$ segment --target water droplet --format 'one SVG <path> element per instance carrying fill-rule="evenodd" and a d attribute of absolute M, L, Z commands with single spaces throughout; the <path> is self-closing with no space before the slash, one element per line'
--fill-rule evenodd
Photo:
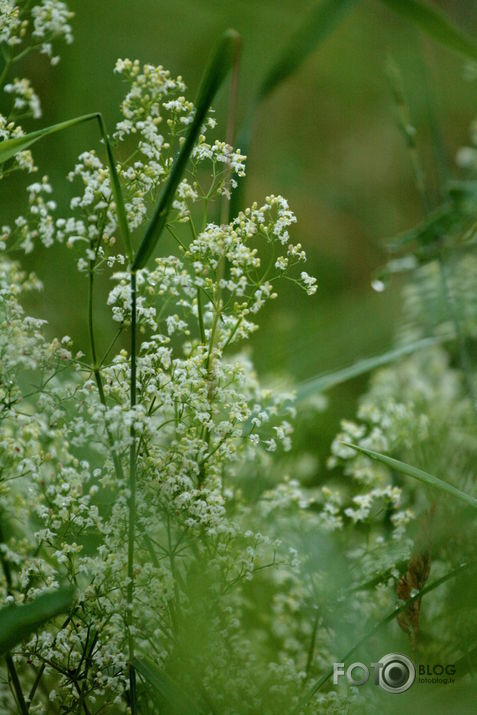
<path fill-rule="evenodd" d="M 382 280 L 378 279 L 373 279 L 371 282 L 371 286 L 374 291 L 379 292 L 379 293 L 384 291 L 386 287 L 385 283 Z"/>

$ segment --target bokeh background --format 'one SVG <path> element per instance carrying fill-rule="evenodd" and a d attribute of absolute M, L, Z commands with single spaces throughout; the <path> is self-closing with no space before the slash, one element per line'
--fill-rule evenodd
<path fill-rule="evenodd" d="M 289 375 L 296 382 L 390 348 L 400 311 L 399 284 L 397 280 L 382 294 L 371 289 L 372 274 L 386 259 L 382 240 L 413 225 L 422 218 L 422 207 L 413 183 L 409 159 L 396 121 L 391 90 L 384 69 L 389 54 L 399 66 L 433 195 L 437 197 L 439 177 L 431 140 L 429 103 L 438 119 L 446 158 L 452 174 L 456 149 L 467 141 L 468 128 L 477 107 L 477 84 L 465 80 L 463 59 L 428 40 L 376 0 L 363 0 L 318 51 L 259 108 L 249 157 L 247 199 L 261 201 L 269 192 L 286 195 L 299 218 L 294 237 L 303 243 L 309 256 L 308 271 L 319 278 L 319 292 L 311 299 L 290 285 L 262 316 L 262 327 L 251 342 L 255 361 L 261 375 Z M 18 70 L 31 78 L 43 102 L 42 126 L 91 111 L 101 111 L 112 128 L 125 87 L 112 72 L 117 56 L 165 65 L 174 74 L 181 74 L 194 95 L 207 57 L 219 33 L 232 26 L 244 37 L 238 108 L 238 124 L 246 116 L 262 78 L 314 2 L 299 0 L 104 0 L 73 0 L 75 44 L 61 48 L 62 62 L 55 68 L 36 55 Z M 45 292 L 27 307 L 36 315 L 48 320 L 51 335 L 72 335 L 79 345 L 86 344 L 86 280 L 76 272 L 74 255 L 56 249 L 40 250 L 22 260 L 44 280 Z M 95 127 L 83 126 L 40 143 L 35 153 L 42 172 L 50 175 L 60 206 L 67 206 L 72 189 L 65 177 L 81 151 L 98 145 Z M 350 417 L 367 378 L 359 378 L 331 392 L 328 410 L 308 429 L 298 430 L 297 447 L 306 442 L 324 462 L 341 417 Z M 463 0 L 436 2 L 457 24 L 477 36 L 477 6 Z M 24 178 L 16 178 L 0 197 L 5 217 L 22 211 Z M 223 89 L 216 105 L 220 126 L 225 133 L 226 93 Z M 103 331 L 109 332 L 108 310 L 99 311 Z"/>

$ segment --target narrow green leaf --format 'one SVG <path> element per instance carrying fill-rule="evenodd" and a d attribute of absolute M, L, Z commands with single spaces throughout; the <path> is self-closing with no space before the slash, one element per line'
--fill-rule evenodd
<path fill-rule="evenodd" d="M 395 361 L 405 356 L 434 345 L 443 341 L 443 338 L 437 338 L 433 337 L 420 340 L 380 355 L 358 361 L 350 366 L 334 372 L 321 375 L 301 383 L 297 389 L 296 398 L 298 402 L 311 396 L 328 390 L 335 386 Z"/>
<path fill-rule="evenodd" d="M 173 715 L 201 715 L 202 712 L 192 701 L 180 686 L 169 676 L 162 672 L 152 660 L 146 657 L 139 657 L 134 659 L 134 668 L 146 681 L 167 703 L 172 709 Z"/>
<path fill-rule="evenodd" d="M 300 67 L 310 54 L 329 36 L 346 14 L 357 4 L 360 0 L 321 0 L 310 12 L 306 14 L 300 26 L 285 45 L 278 58 L 265 77 L 259 88 L 257 102 L 259 102 L 269 95 L 285 80 Z"/>
<path fill-rule="evenodd" d="M 93 113 L 74 118 L 27 134 L 23 136 L 10 139 L 0 142 L 0 163 L 4 163 L 11 158 L 17 153 L 25 150 L 41 139 L 45 137 L 91 120 L 97 119 L 98 113 Z"/>
<path fill-rule="evenodd" d="M 438 337 L 425 338 L 380 355 L 358 361 L 352 365 L 339 370 L 314 377 L 299 384 L 296 390 L 295 401 L 301 402 L 317 394 L 323 393 L 336 386 L 398 360 L 403 357 L 453 338 L 453 335 L 452 336 Z M 252 421 L 250 417 L 243 425 L 242 436 L 249 436 L 252 430 Z"/>
<path fill-rule="evenodd" d="M 33 601 L 24 605 L 4 607 L 0 611 L 0 656 L 3 655 L 45 623 L 54 617 L 69 610 L 73 604 L 75 592 L 70 588 L 64 588 L 53 592 L 44 594 Z"/>
<path fill-rule="evenodd" d="M 474 60 L 477 60 L 477 45 L 474 40 L 463 33 L 449 21 L 445 15 L 428 4 L 419 0 L 380 0 L 397 13 L 418 26 L 422 30 L 438 42 L 459 53 Z"/>
<path fill-rule="evenodd" d="M 348 442 L 342 442 L 347 446 L 355 450 L 364 454 L 370 458 L 380 462 L 385 465 L 405 475 L 413 478 L 444 493 L 448 494 L 477 509 L 477 499 L 468 495 L 446 482 L 422 470 L 395 459 L 379 453 Z"/>
<path fill-rule="evenodd" d="M 156 208 L 135 257 L 133 264 L 133 270 L 137 270 L 143 267 L 151 255 L 166 224 L 168 214 L 173 202 L 175 193 L 185 171 L 186 166 L 214 97 L 232 66 L 239 47 L 240 37 L 234 30 L 228 30 L 222 37 L 211 59 L 202 79 L 196 102 L 196 112 L 185 141 L 177 157 Z"/>
<path fill-rule="evenodd" d="M 29 148 L 38 141 L 50 135 L 95 119 L 99 126 L 101 136 L 105 144 L 113 194 L 115 199 L 118 222 L 123 236 L 129 258 L 132 260 L 132 246 L 123 197 L 115 162 L 113 154 L 102 115 L 98 113 L 92 113 L 58 123 L 22 136 L 0 142 L 0 164 L 6 162 L 16 154 Z"/>
<path fill-rule="evenodd" d="M 408 561 L 401 561 L 395 564 L 384 572 L 378 573 L 373 577 L 365 582 L 360 583 L 348 589 L 349 594 L 350 593 L 373 589 L 380 583 L 387 582 L 394 573 L 396 568 L 402 575 L 406 570 L 409 562 Z"/>

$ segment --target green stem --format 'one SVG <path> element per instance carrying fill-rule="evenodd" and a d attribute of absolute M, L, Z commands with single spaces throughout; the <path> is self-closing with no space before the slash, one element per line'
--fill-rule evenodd
<path fill-rule="evenodd" d="M 88 331 L 92 363 L 92 368 L 96 383 L 101 404 L 106 407 L 106 401 L 101 371 L 97 361 L 97 354 L 94 330 L 94 313 L 93 309 L 94 297 L 94 261 L 90 260 L 88 302 Z M 114 448 L 114 437 L 106 424 L 106 431 L 109 444 L 111 448 L 111 456 L 115 470 L 116 476 L 121 484 L 124 480 L 124 476 L 120 460 Z"/>
<path fill-rule="evenodd" d="M 0 75 L 0 87 L 2 86 L 5 81 L 6 78 L 11 65 L 11 60 L 7 60 Z"/>
<path fill-rule="evenodd" d="M 313 622 L 311 638 L 307 656 L 307 660 L 305 672 L 306 674 L 304 684 L 308 681 L 310 675 L 315 649 L 317 632 L 318 628 L 319 618 L 319 609 L 315 605 L 315 614 Z"/>
<path fill-rule="evenodd" d="M 5 657 L 7 666 L 15 694 L 21 713 L 28 715 L 28 709 L 23 694 L 21 686 L 11 654 L 8 652 Z M 11 596 L 12 584 L 11 572 L 9 564 L 2 551 L 1 559 L 1 563 L 4 574 L 7 587 L 7 594 Z M 4 533 L 0 524 L 0 542 L 4 544 Z"/>
<path fill-rule="evenodd" d="M 19 708 L 20 712 L 24 715 L 28 715 L 28 708 L 26 704 L 19 679 L 13 661 L 11 654 L 7 652 L 6 656 L 6 660 L 7 666 L 17 701 Z"/>
<path fill-rule="evenodd" d="M 222 300 L 221 282 L 225 274 L 226 268 L 226 259 L 224 255 L 219 261 L 217 269 L 216 284 L 215 309 L 211 330 L 206 363 L 207 377 L 209 385 L 209 402 L 212 403 L 214 390 L 213 385 L 214 376 L 213 373 L 213 361 L 212 357 L 218 324 L 223 307 Z M 233 64 L 229 98 L 229 103 L 226 134 L 226 142 L 231 145 L 234 139 L 240 63 L 241 49 L 241 41 L 236 44 L 235 53 Z M 230 201 L 224 196 L 221 205 L 220 222 L 225 225 L 230 219 Z M 202 463 L 199 478 L 199 487 L 205 477 L 204 465 Z M 209 429 L 206 430 L 206 442 L 210 448 L 211 433 Z M 230 181 L 231 171 L 230 166 L 227 170 L 228 179 Z M 205 207 L 205 212 L 207 209 L 207 201 Z"/>
<path fill-rule="evenodd" d="M 197 289 L 197 303 L 198 317 L 200 333 L 201 340 L 202 344 L 205 344 L 206 340 L 205 334 L 205 330 L 203 318 L 203 309 L 202 304 L 201 291 L 199 287 Z"/>
<path fill-rule="evenodd" d="M 34 697 L 46 668 L 46 664 L 44 661 L 39 669 L 32 686 L 28 696 L 28 711 L 29 711 Z M 66 628 L 72 619 L 73 615 L 69 615 L 55 636 L 53 640 L 52 647 L 54 646 L 57 640 L 57 636 L 60 631 Z"/>
<path fill-rule="evenodd" d="M 127 596 L 127 615 L 129 663 L 130 701 L 132 715 L 137 714 L 136 695 L 136 677 L 133 665 L 134 660 L 135 642 L 133 630 L 134 575 L 134 553 L 136 517 L 136 434 L 133 415 L 130 431 L 129 489 L 128 540 L 128 560 L 127 573 L 128 577 Z M 131 271 L 130 287 L 131 295 L 131 363 L 130 386 L 130 409 L 134 412 L 137 395 L 136 335 L 137 309 L 137 296 L 136 271 Z"/>

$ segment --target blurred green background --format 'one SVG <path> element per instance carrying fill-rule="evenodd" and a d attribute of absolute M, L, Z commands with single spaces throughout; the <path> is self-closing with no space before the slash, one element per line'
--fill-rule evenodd
<path fill-rule="evenodd" d="M 457 148 L 466 142 L 477 99 L 477 86 L 463 79 L 463 60 L 428 40 L 376 0 L 363 0 L 316 53 L 259 109 L 248 164 L 247 201 L 262 200 L 268 193 L 280 193 L 288 198 L 299 219 L 293 236 L 304 244 L 309 256 L 307 271 L 318 276 L 320 290 L 312 299 L 290 285 L 262 316 L 262 328 L 253 338 L 253 355 L 260 373 L 288 373 L 299 381 L 389 348 L 400 309 L 398 283 L 382 294 L 373 293 L 370 285 L 373 272 L 386 260 L 381 241 L 422 219 L 422 208 L 414 187 L 408 156 L 396 122 L 391 92 L 385 73 L 385 61 L 390 52 L 399 66 L 434 194 L 438 183 L 430 137 L 428 102 L 430 94 L 438 116 L 448 163 L 452 169 Z M 216 37 L 230 25 L 240 32 L 244 40 L 237 121 L 245 117 L 262 77 L 313 3 L 300 0 L 176 0 L 165 2 L 154 0 L 77 0 L 69 3 L 74 12 L 74 45 L 61 48 L 62 61 L 56 68 L 35 54 L 18 72 L 30 76 L 43 102 L 42 126 L 86 112 L 101 111 L 112 128 L 125 87 L 112 72 L 117 57 L 127 57 L 165 66 L 183 77 L 194 95 L 206 60 Z M 46 285 L 45 293 L 28 308 L 48 320 L 51 335 L 69 334 L 86 345 L 86 280 L 76 272 L 74 256 L 60 247 L 50 251 L 40 250 L 22 261 L 37 272 Z M 42 172 L 50 174 L 61 207 L 66 207 L 72 188 L 64 177 L 73 166 L 78 153 L 97 144 L 96 128 L 85 126 L 42 142 L 35 153 Z M 353 415 L 356 399 L 366 384 L 364 377 L 331 392 L 328 412 L 298 439 L 316 441 L 320 456 L 325 457 L 340 418 Z M 448 0 L 437 3 L 460 27 L 477 36 L 477 4 Z M 7 216 L 22 210 L 23 198 L 18 188 L 29 181 L 23 177 L 9 183 L 0 198 Z M 225 133 L 226 91 L 222 90 L 217 106 L 220 126 Z M 104 331 L 109 331 L 106 308 L 103 312 Z"/>

